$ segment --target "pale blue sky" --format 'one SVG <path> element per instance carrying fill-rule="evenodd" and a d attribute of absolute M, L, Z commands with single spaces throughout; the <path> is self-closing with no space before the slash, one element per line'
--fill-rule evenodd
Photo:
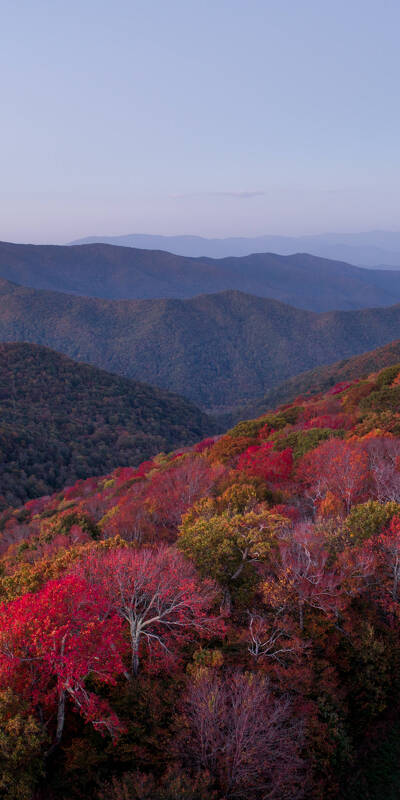
<path fill-rule="evenodd" d="M 113 0 L 0 0 L 1 173 L 0 178 L 0 238 L 15 241 L 62 242 L 85 235 L 139 232 L 170 234 L 190 233 L 211 236 L 314 233 L 337 230 L 400 229 L 400 102 L 400 3 L 394 0 Z"/>

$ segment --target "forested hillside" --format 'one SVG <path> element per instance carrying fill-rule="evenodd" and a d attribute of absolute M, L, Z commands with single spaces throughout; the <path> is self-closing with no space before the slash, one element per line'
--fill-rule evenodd
<path fill-rule="evenodd" d="M 235 289 L 262 297 L 270 297 L 301 308 L 317 311 L 340 309 L 354 309 L 375 306 L 387 306 L 400 301 L 400 271 L 368 270 L 345 263 L 309 255 L 303 251 L 294 255 L 282 256 L 269 252 L 258 253 L 237 258 L 189 258 L 162 251 L 120 247 L 104 244 L 92 244 L 73 246 L 15 244 L 2 242 L 0 246 L 0 277 L 30 287 L 112 299 L 147 298 L 183 298 Z"/>
<path fill-rule="evenodd" d="M 344 381 L 319 394 L 241 423 L 222 437 L 205 439 L 186 452 L 163 455 L 135 467 L 118 469 L 105 477 L 76 482 L 75 486 L 0 514 L 0 791 L 10 800 L 84 800 L 349 800 L 395 798 L 400 794 L 400 589 L 400 368 L 400 363 L 360 380 Z"/>
<path fill-rule="evenodd" d="M 266 393 L 264 397 L 257 401 L 237 410 L 233 416 L 241 419 L 245 416 L 257 416 L 266 409 L 273 408 L 279 404 L 291 402 L 295 398 L 301 395 L 308 396 L 317 393 L 326 391 L 338 382 L 366 377 L 373 372 L 400 362 L 400 341 L 394 341 L 380 348 L 331 364 L 313 369 L 297 375 Z"/>
<path fill-rule="evenodd" d="M 118 466 L 134 466 L 160 452 L 190 444 L 212 431 L 212 423 L 200 410 L 184 399 L 135 381 L 122 378 L 84 364 L 79 364 L 49 349 L 35 344 L 0 344 L 0 506 L 20 504 L 29 499 L 53 492 L 77 480 L 106 473 Z"/>
<path fill-rule="evenodd" d="M 143 381 L 180 394 L 206 409 L 231 408 L 253 398 L 262 397 L 266 391 L 292 376 L 309 369 L 376 348 L 400 337 L 400 305 L 387 308 L 317 314 L 287 306 L 274 300 L 233 292 L 199 296 L 188 300 L 145 300 L 113 301 L 35 290 L 0 281 L 0 341 L 27 341 L 45 345 L 74 358 L 133 379 Z"/>

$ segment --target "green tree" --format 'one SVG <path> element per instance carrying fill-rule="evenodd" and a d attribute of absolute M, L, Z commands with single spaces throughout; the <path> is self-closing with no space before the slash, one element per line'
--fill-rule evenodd
<path fill-rule="evenodd" d="M 378 535 L 389 523 L 393 516 L 400 516 L 400 504 L 392 501 L 383 504 L 373 500 L 369 500 L 368 502 L 356 505 L 351 510 L 345 522 L 345 530 L 354 545 Z"/>
<path fill-rule="evenodd" d="M 258 512 L 252 511 L 242 515 L 238 514 L 229 517 L 227 513 L 206 518 L 201 516 L 195 520 L 190 512 L 184 520 L 179 533 L 178 546 L 194 563 L 202 576 L 211 577 L 219 583 L 223 591 L 224 598 L 223 605 L 226 610 L 230 612 L 232 596 L 237 600 L 253 587 L 256 580 L 255 563 L 266 560 L 271 550 L 276 545 L 276 532 L 287 524 L 287 518 L 266 511 Z"/>

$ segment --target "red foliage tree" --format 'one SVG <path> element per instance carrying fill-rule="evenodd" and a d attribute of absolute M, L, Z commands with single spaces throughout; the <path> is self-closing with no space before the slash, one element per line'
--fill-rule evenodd
<path fill-rule="evenodd" d="M 104 537 L 111 537 L 118 535 L 130 542 L 134 542 L 139 545 L 144 541 L 148 542 L 153 540 L 157 534 L 149 510 L 147 500 L 147 485 L 143 482 L 139 482 L 131 487 L 127 493 L 118 499 L 118 504 L 114 505 L 107 513 L 104 518 L 101 526 Z"/>
<path fill-rule="evenodd" d="M 357 547 L 352 546 L 347 547 L 338 555 L 337 564 L 337 568 L 341 578 L 341 586 L 344 605 L 347 597 L 350 600 L 354 597 L 368 590 L 371 584 L 376 582 L 377 562 L 375 547 L 369 540 L 361 546 Z"/>
<path fill-rule="evenodd" d="M 299 525 L 295 530 L 291 539 L 279 541 L 280 558 L 276 568 L 276 576 L 267 580 L 264 585 L 264 596 L 266 604 L 285 613 L 292 609 L 297 612 L 300 629 L 304 629 L 304 609 L 307 607 L 319 610 L 328 615 L 336 612 L 339 608 L 341 603 L 340 592 L 340 577 L 337 571 L 330 569 L 328 565 L 329 553 L 323 547 L 320 540 L 314 536 L 311 526 Z"/>
<path fill-rule="evenodd" d="M 102 523 L 103 533 L 107 536 L 122 535 L 127 541 L 152 543 L 158 540 L 172 540 L 183 515 L 199 497 L 206 496 L 223 469 L 220 465 L 211 466 L 205 458 L 199 455 L 185 455 L 165 468 L 153 473 L 147 480 L 140 481 L 128 487 L 126 493 L 118 496 L 118 503 L 109 510 Z"/>
<path fill-rule="evenodd" d="M 174 548 L 162 546 L 156 549 L 144 548 L 140 550 L 128 548 L 92 555 L 79 569 L 91 582 L 106 586 L 110 609 L 128 624 L 131 647 L 131 669 L 133 674 L 137 674 L 141 655 L 145 647 L 149 655 L 153 656 L 154 667 L 165 664 L 165 659 L 171 659 L 174 650 L 197 631 L 206 636 L 223 631 L 223 623 L 209 614 L 217 592 L 212 581 L 199 581 L 193 565 Z"/>
<path fill-rule="evenodd" d="M 260 477 L 268 483 L 279 483 L 288 480 L 292 471 L 293 465 L 293 457 L 291 448 L 287 448 L 279 452 L 274 450 L 272 442 L 263 442 L 262 444 L 250 446 L 239 458 L 237 466 L 238 471 L 244 472 L 251 476 Z"/>
<path fill-rule="evenodd" d="M 164 528 L 168 530 L 175 531 L 182 519 L 182 515 L 200 498 L 208 495 L 216 480 L 224 471 L 221 466 L 211 466 L 207 460 L 201 456 L 186 455 L 174 465 L 154 475 L 148 487 L 146 499 L 155 526 Z"/>
<path fill-rule="evenodd" d="M 333 430 L 342 429 L 347 430 L 351 428 L 352 420 L 348 415 L 342 413 L 340 414 L 319 414 L 303 424 L 304 429 L 319 428 L 329 428 Z"/>
<path fill-rule="evenodd" d="M 69 576 L 48 582 L 38 594 L 27 594 L 0 608 L 0 687 L 10 687 L 26 700 L 30 708 L 39 710 L 39 717 L 56 718 L 52 749 L 61 741 L 64 725 L 66 701 L 70 701 L 83 717 L 101 732 L 107 731 L 113 735 L 121 729 L 119 721 L 106 702 L 86 687 L 87 678 L 92 677 L 105 684 L 114 684 L 116 678 L 123 670 L 122 654 L 124 649 L 121 622 L 116 614 L 110 614 L 107 598 L 98 586 L 91 585 L 82 578 Z"/>
<path fill-rule="evenodd" d="M 368 459 L 364 450 L 357 443 L 333 439 L 322 443 L 315 449 L 305 454 L 298 465 L 297 473 L 298 477 L 304 484 L 306 493 L 310 498 L 315 506 L 324 498 L 328 491 L 343 501 L 347 514 L 354 502 L 361 500 L 367 489 L 368 483 Z"/>

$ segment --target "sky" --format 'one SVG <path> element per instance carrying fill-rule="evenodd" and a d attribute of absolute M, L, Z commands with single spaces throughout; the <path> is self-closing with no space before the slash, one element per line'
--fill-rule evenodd
<path fill-rule="evenodd" d="M 0 29 L 0 240 L 63 243 L 85 235 L 141 233 L 217 236 L 277 234 L 296 235 L 329 231 L 400 230 L 400 104 L 398 100 L 400 64 L 400 2 L 394 0 L 112 0 L 1 0 Z"/>

